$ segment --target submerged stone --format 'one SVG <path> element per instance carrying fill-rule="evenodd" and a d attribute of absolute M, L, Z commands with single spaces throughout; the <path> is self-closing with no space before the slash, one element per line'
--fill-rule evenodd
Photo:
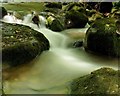
<path fill-rule="evenodd" d="M 120 56 L 120 34 L 116 33 L 119 31 L 116 25 L 116 20 L 112 18 L 105 18 L 103 19 L 99 19 L 95 21 L 87 31 L 86 34 L 85 39 L 84 46 L 86 50 L 87 51 L 100 54 L 103 55 L 116 56 L 114 57 L 119 56 Z"/>
<path fill-rule="evenodd" d="M 82 47 L 83 45 L 83 41 L 81 40 L 77 40 L 79 41 L 75 41 L 73 44 L 74 49 L 75 48 Z"/>
<path fill-rule="evenodd" d="M 13 24 L 12 24 L 1 22 L 2 25 L 0 27 L 1 27 L 2 39 L 2 60 L 3 64 L 5 63 L 6 65 L 6 63 L 10 65 L 11 66 L 15 66 L 29 62 L 35 58 L 35 57 L 39 55 L 44 51 L 49 49 L 49 42 L 43 34 L 34 30 L 29 27 L 23 25 Z"/>
<path fill-rule="evenodd" d="M 94 96 L 104 96 L 108 95 L 107 96 L 111 94 L 114 94 L 116 96 L 119 94 L 120 90 L 119 86 L 120 82 L 119 83 L 120 79 L 120 72 L 118 71 L 116 71 L 111 68 L 103 68 L 99 69 L 95 71 L 91 72 L 91 74 L 78 78 L 72 81 L 70 88 L 71 88 L 70 96 L 79 96 L 81 94 L 87 94 L 87 96 L 91 94 Z"/>

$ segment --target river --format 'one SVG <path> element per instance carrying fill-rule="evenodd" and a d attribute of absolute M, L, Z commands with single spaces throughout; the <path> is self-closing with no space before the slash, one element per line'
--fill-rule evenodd
<path fill-rule="evenodd" d="M 11 73 L 11 77 L 14 77 L 10 80 L 5 80 L 3 84 L 4 88 L 4 92 L 8 94 L 55 94 L 69 94 L 69 86 L 68 86 L 71 81 L 76 78 L 87 74 L 102 67 L 110 67 L 116 69 L 118 68 L 118 59 L 116 58 L 107 57 L 103 56 L 99 56 L 85 52 L 84 49 L 85 48 L 75 48 L 69 47 L 67 46 L 71 43 L 71 39 L 68 35 L 62 34 L 68 31 L 72 33 L 77 32 L 77 33 L 85 31 L 84 32 L 85 34 L 86 30 L 87 29 L 75 29 L 64 30 L 64 31 L 60 33 L 51 31 L 50 29 L 47 29 L 44 25 L 46 21 L 42 16 L 42 26 L 39 28 L 35 25 L 29 22 L 23 22 L 19 24 L 23 24 L 29 26 L 35 30 L 44 34 L 47 39 L 49 40 L 50 44 L 50 50 L 48 51 L 43 52 L 42 54 L 29 64 L 27 64 L 19 68 L 14 69 L 14 71 L 10 71 Z M 29 21 L 28 17 L 24 17 L 28 20 Z"/>

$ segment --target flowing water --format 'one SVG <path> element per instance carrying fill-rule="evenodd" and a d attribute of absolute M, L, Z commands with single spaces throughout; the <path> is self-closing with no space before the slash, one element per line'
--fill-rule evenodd
<path fill-rule="evenodd" d="M 69 48 L 66 46 L 70 43 L 71 39 L 70 37 L 65 35 L 61 34 L 67 31 L 74 32 L 78 32 L 78 34 L 81 30 L 85 32 L 87 30 L 85 29 L 74 29 L 66 30 L 61 33 L 53 32 L 45 27 L 45 23 L 46 21 L 44 17 L 40 17 L 42 21 L 41 27 L 39 29 L 36 24 L 35 26 L 34 24 L 29 22 L 29 18 L 28 17 L 24 17 L 28 20 L 23 20 L 22 24 L 29 26 L 35 30 L 44 34 L 46 38 L 48 38 L 50 45 L 51 46 L 49 51 L 45 51 L 30 64 L 27 64 L 25 67 L 24 65 L 20 71 L 20 69 L 14 72 L 17 73 L 17 72 L 21 75 L 18 77 L 16 77 L 12 80 L 6 80 L 4 83 L 4 91 L 5 93 L 14 94 L 58 94 L 68 94 L 69 92 L 69 88 L 68 86 L 69 82 L 78 77 L 88 74 L 93 71 L 102 67 L 111 67 L 115 69 L 119 68 L 118 67 L 118 60 L 114 58 L 104 57 L 98 56 L 84 52 L 84 48 Z M 29 16 L 31 15 L 26 15 Z"/>

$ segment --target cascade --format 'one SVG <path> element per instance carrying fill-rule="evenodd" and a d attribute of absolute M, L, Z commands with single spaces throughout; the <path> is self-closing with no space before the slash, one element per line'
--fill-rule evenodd
<path fill-rule="evenodd" d="M 111 67 L 115 69 L 117 69 L 118 65 L 117 66 L 118 62 L 117 59 L 113 59 L 106 57 L 101 57 L 86 53 L 83 48 L 69 48 L 65 47 L 69 44 L 70 39 L 69 37 L 61 33 L 54 32 L 49 29 L 48 30 L 45 26 L 46 19 L 44 17 L 40 16 L 39 17 L 41 22 L 40 25 L 41 27 L 39 28 L 34 24 L 31 22 L 31 17 L 32 15 L 28 14 L 30 15 L 25 16 L 23 21 L 21 24 L 29 26 L 35 30 L 44 34 L 49 41 L 51 46 L 49 51 L 43 52 L 40 57 L 37 58 L 33 63 L 32 67 L 28 71 L 26 74 L 22 73 L 22 75 L 20 79 L 19 78 L 12 81 L 13 82 L 9 81 L 5 82 L 5 87 L 4 89 L 6 93 L 17 94 L 23 93 L 23 94 L 27 93 L 32 94 L 64 94 L 69 93 L 68 91 L 67 84 L 72 80 L 78 77 L 88 74 L 93 71 L 102 67 Z M 72 29 L 71 31 L 78 31 L 78 30 L 78 29 Z M 79 30 L 82 30 L 84 29 L 79 29 Z"/>

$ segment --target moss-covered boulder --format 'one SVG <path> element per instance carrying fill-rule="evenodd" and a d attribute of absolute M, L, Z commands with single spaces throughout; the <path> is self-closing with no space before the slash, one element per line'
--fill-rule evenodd
<path fill-rule="evenodd" d="M 0 22 L 1 23 L 3 24 L 0 27 L 1 27 L 2 39 L 2 60 L 3 64 L 8 64 L 12 66 L 15 66 L 26 63 L 32 60 L 37 56 L 41 54 L 44 50 L 48 50 L 49 48 L 49 42 L 42 33 L 38 32 L 34 30 L 29 27 L 23 25 L 13 24 L 6 23 L 2 22 Z"/>
<path fill-rule="evenodd" d="M 52 30 L 52 31 L 56 31 L 59 32 L 65 29 L 64 25 L 64 21 L 63 23 L 62 20 L 59 19 L 59 18 L 51 16 L 50 15 L 47 19 L 48 24 L 48 28 Z"/>
<path fill-rule="evenodd" d="M 88 94 L 84 96 L 87 96 L 91 95 L 94 96 L 110 96 L 108 95 L 112 94 L 116 96 L 118 96 L 118 95 L 120 91 L 119 84 L 120 84 L 119 80 L 120 82 L 120 72 L 118 71 L 116 71 L 111 68 L 102 68 L 93 72 L 91 72 L 91 74 L 78 78 L 72 81 L 70 88 L 71 88 L 71 93 L 70 91 L 71 96 L 82 96 L 79 94 Z"/>
<path fill-rule="evenodd" d="M 85 39 L 84 46 L 87 51 L 103 55 L 116 56 L 120 56 L 120 35 L 118 29 L 116 25 L 116 20 L 112 18 L 107 18 L 109 19 L 103 18 L 105 19 L 99 19 L 95 21 L 87 31 L 86 34 Z"/>
<path fill-rule="evenodd" d="M 65 22 L 66 28 L 84 28 L 88 21 L 88 19 L 86 15 L 82 13 L 77 11 L 72 10 L 67 12 L 66 11 L 65 18 Z"/>
<path fill-rule="evenodd" d="M 55 8 L 62 9 L 62 3 L 60 2 L 49 2 L 44 5 L 48 8 Z"/>
<path fill-rule="evenodd" d="M 7 11 L 4 7 L 0 7 L 0 19 L 2 19 L 6 14 L 7 16 Z"/>

